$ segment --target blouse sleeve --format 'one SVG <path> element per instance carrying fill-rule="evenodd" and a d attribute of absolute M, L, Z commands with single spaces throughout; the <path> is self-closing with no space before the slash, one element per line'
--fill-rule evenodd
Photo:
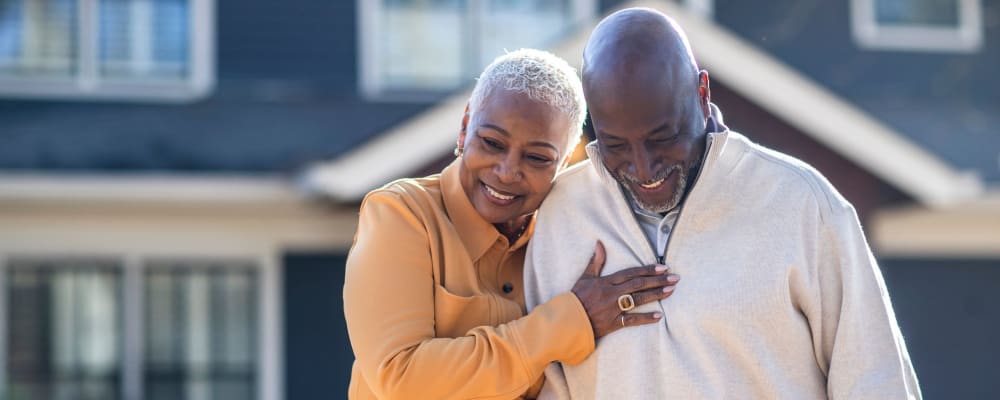
<path fill-rule="evenodd" d="M 348 331 L 358 366 L 366 382 L 379 398 L 489 399 L 514 398 L 523 394 L 540 378 L 546 366 L 555 361 L 577 364 L 593 352 L 594 340 L 588 317 L 579 300 L 571 293 L 565 293 L 537 307 L 525 316 L 498 326 L 479 326 L 456 338 L 435 338 L 434 285 L 428 234 L 422 222 L 396 193 L 380 191 L 369 195 L 362 204 L 357 235 L 347 261 L 344 291 L 344 308 Z"/>

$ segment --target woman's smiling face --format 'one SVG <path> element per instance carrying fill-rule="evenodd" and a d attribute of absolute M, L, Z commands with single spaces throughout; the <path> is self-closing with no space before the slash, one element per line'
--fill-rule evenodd
<path fill-rule="evenodd" d="M 459 175 L 463 188 L 473 206 L 486 221 L 496 224 L 505 223 L 534 212 L 550 190 L 555 176 L 567 155 L 571 132 L 578 132 L 572 126 L 574 122 L 566 113 L 544 103 L 533 100 L 523 93 L 497 88 L 482 103 L 482 107 L 474 112 L 458 141 L 463 144 Z"/>

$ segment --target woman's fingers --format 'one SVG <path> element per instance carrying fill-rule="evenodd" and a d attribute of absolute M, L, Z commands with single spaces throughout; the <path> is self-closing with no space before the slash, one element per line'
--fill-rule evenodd
<path fill-rule="evenodd" d="M 643 276 L 648 276 L 663 275 L 668 269 L 667 265 L 657 264 L 635 267 L 623 269 L 604 277 L 614 284 L 619 285 L 624 283 L 632 279 Z"/>
<path fill-rule="evenodd" d="M 598 240 L 595 246 L 595 250 L 587 266 L 584 271 L 583 276 L 590 277 L 599 277 L 603 269 L 604 263 L 605 265 L 606 255 L 602 241 Z"/>
<path fill-rule="evenodd" d="M 674 286 L 680 279 L 679 275 L 673 274 L 665 274 L 667 275 L 645 276 L 636 277 L 616 285 L 623 293 L 631 293 L 643 291 L 648 289 L 661 288 L 667 286 Z"/>
<path fill-rule="evenodd" d="M 666 298 L 673 294 L 675 286 L 672 284 L 667 286 L 659 286 L 654 288 L 632 293 L 632 295 L 634 302 L 637 306 L 665 299 Z"/>
<path fill-rule="evenodd" d="M 615 285 L 611 277 L 594 278 L 585 275 L 580 278 L 572 290 L 580 300 L 591 322 L 596 339 L 627 325 L 629 318 L 633 318 L 636 324 L 643 324 L 656 321 L 653 314 L 634 314 L 644 316 L 638 317 L 633 317 L 626 313 L 619 303 L 621 296 L 631 295 L 633 305 L 644 304 L 663 299 L 672 295 L 675 284 L 679 281 L 679 276 L 672 274 L 641 276 L 628 280 L 619 285 Z M 631 309 L 626 305 L 626 309 Z"/>
<path fill-rule="evenodd" d="M 597 241 L 593 255 L 572 290 L 583 306 L 591 322 L 595 337 L 598 338 L 623 327 L 652 323 L 662 319 L 662 313 L 626 313 L 631 307 L 628 301 L 623 301 L 624 306 L 620 306 L 619 299 L 626 295 L 632 296 L 632 306 L 650 303 L 667 298 L 673 293 L 673 288 L 681 278 L 675 274 L 668 274 L 668 266 L 656 264 L 629 268 L 604 276 L 600 276 L 606 260 L 605 248 L 601 242 Z"/>
<path fill-rule="evenodd" d="M 657 322 L 662 319 L 662 313 L 658 312 L 653 312 L 649 313 L 626 313 L 619 317 L 620 325 L 619 329 L 625 327 L 635 326 L 648 324 Z"/>

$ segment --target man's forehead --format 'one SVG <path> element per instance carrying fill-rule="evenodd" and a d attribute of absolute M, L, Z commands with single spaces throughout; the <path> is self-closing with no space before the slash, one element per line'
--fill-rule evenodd
<path fill-rule="evenodd" d="M 663 113 L 683 111 L 677 105 L 684 102 L 686 98 L 696 93 L 696 80 L 692 82 L 664 71 L 658 74 L 651 73 L 646 76 L 636 75 L 610 75 L 597 79 L 589 79 L 583 89 L 590 108 L 600 110 L 604 112 L 622 112 L 635 111 L 640 112 L 646 109 L 653 109 Z"/>

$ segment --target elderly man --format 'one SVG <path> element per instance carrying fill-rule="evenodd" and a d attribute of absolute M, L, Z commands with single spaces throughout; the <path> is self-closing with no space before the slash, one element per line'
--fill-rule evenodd
<path fill-rule="evenodd" d="M 596 239 L 607 247 L 604 275 L 630 265 L 664 263 L 684 279 L 670 299 L 644 303 L 648 290 L 620 297 L 618 323 L 630 327 L 637 313 L 663 312 L 661 322 L 620 331 L 602 338 L 593 354 L 577 366 L 554 364 L 546 370 L 547 383 L 542 396 L 590 399 L 745 399 L 895 399 L 920 398 L 920 391 L 878 267 L 867 244 L 853 207 L 813 168 L 799 160 L 755 144 L 742 135 L 724 128 L 710 98 L 708 73 L 697 66 L 684 33 L 669 17 L 649 9 L 626 9 L 600 22 L 585 48 L 583 82 L 597 140 L 586 147 L 591 160 L 562 173 L 538 214 L 535 236 L 528 250 L 525 278 L 528 306 L 539 304 L 573 287 Z"/>

